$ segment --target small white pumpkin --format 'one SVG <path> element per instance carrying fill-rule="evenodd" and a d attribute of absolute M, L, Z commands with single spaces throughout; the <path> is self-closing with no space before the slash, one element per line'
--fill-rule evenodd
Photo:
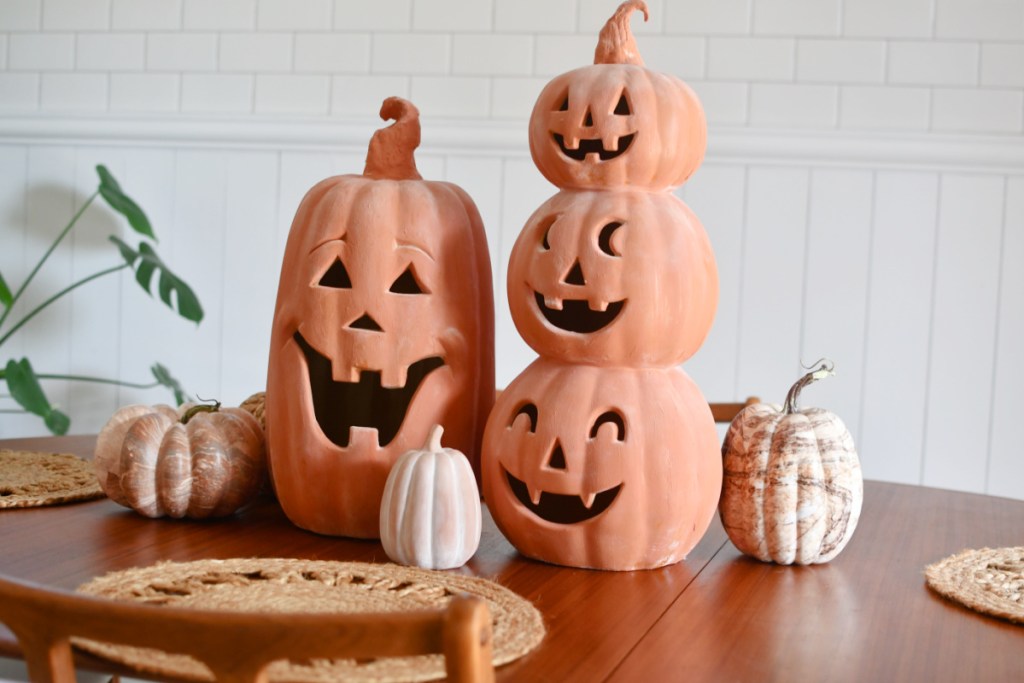
<path fill-rule="evenodd" d="M 758 559 L 783 564 L 810 564 L 827 562 L 839 554 L 851 538 L 859 519 L 863 498 L 862 473 L 852 437 L 842 421 L 835 414 L 819 408 L 797 409 L 796 402 L 801 389 L 812 382 L 834 373 L 831 364 L 823 363 L 803 377 L 790 389 L 783 408 L 762 403 L 749 406 L 739 413 L 731 424 L 723 444 L 724 478 L 719 510 L 723 525 L 730 539 L 739 550 Z"/>
<path fill-rule="evenodd" d="M 422 450 L 411 450 L 399 457 L 388 476 L 383 495 L 380 514 L 380 538 L 388 558 L 398 563 L 432 569 L 449 569 L 462 566 L 475 553 L 481 538 L 481 507 L 479 493 L 472 469 L 466 456 L 458 450 L 441 447 L 442 426 L 434 424 Z"/>

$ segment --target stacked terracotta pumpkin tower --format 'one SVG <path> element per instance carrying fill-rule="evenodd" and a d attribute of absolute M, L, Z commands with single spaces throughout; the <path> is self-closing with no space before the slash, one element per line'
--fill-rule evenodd
<path fill-rule="evenodd" d="M 683 184 L 702 162 L 706 141 L 706 121 L 696 94 L 678 78 L 645 68 L 628 25 L 634 10 L 648 11 L 643 0 L 623 2 L 601 32 L 593 64 L 556 77 L 543 90 L 531 114 L 529 136 L 533 160 L 544 176 L 561 189 L 530 217 L 512 250 L 507 285 L 511 313 L 519 333 L 540 356 L 499 397 L 485 429 L 482 462 L 484 496 L 498 527 L 520 552 L 536 559 L 568 566 L 623 570 L 660 567 L 683 559 L 703 535 L 716 510 L 722 479 L 721 455 L 711 410 L 698 387 L 678 365 L 695 354 L 711 327 L 718 297 L 717 269 L 709 240 L 698 218 L 671 190 Z"/>

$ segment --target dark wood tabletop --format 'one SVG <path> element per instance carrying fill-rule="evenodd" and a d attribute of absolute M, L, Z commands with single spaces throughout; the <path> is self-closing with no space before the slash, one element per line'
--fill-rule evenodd
<path fill-rule="evenodd" d="M 461 572 L 494 580 L 532 601 L 542 613 L 549 632 L 538 649 L 498 671 L 499 681 L 606 681 L 651 683 L 665 681 L 1024 681 L 1024 627 L 975 613 L 934 594 L 924 584 L 923 567 L 963 549 L 1024 545 L 1024 501 L 867 481 L 861 522 L 846 550 L 826 566 L 784 567 L 745 558 L 731 545 L 717 519 L 686 561 L 654 571 L 616 572 L 567 569 L 523 559 L 500 534 L 487 514 L 480 550 Z M 291 526 L 273 499 L 266 496 L 234 516 L 217 521 L 148 520 L 106 499 L 46 508 L 0 510 L 0 572 L 66 590 L 106 572 L 168 560 L 244 557 L 281 557 L 387 562 L 380 543 L 318 536 Z M 91 454 L 95 436 L 0 441 L 0 447 Z M 0 655 L 17 657 L 20 651 L 10 632 L 0 625 Z M 118 672 L 118 668 L 83 655 L 82 666 Z"/>

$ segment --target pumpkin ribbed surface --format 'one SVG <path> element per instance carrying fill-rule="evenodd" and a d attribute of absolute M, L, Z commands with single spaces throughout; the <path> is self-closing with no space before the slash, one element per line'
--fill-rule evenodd
<path fill-rule="evenodd" d="M 743 552 L 762 560 L 785 564 L 807 564 L 827 562 L 836 556 L 850 539 L 858 523 L 863 497 L 862 473 L 852 438 L 842 421 L 831 412 L 818 408 L 808 408 L 788 414 L 767 403 L 746 407 L 730 426 L 723 445 L 724 481 L 720 509 L 723 525 L 733 543 Z"/>
<path fill-rule="evenodd" d="M 389 475 L 381 503 L 381 542 L 389 558 L 401 564 L 433 569 L 449 569 L 462 566 L 475 552 L 479 544 L 482 528 L 482 516 L 478 490 L 474 475 L 464 455 L 452 449 L 410 451 L 399 458 Z"/>

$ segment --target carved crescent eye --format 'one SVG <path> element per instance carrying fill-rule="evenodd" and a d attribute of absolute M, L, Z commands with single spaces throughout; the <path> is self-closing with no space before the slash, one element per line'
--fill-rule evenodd
<path fill-rule="evenodd" d="M 318 284 L 319 286 L 324 287 L 346 289 L 352 289 L 351 281 L 344 265 L 339 257 L 333 263 L 327 271 L 322 276 Z"/>
<path fill-rule="evenodd" d="M 566 93 L 560 105 L 557 110 L 560 111 L 568 111 L 569 107 L 569 100 L 568 93 Z"/>
<path fill-rule="evenodd" d="M 559 216 L 556 214 L 544 218 L 540 225 L 539 229 L 542 233 L 541 246 L 544 250 L 550 250 L 549 234 L 552 226 L 557 220 Z"/>
<path fill-rule="evenodd" d="M 517 410 L 510 422 L 510 427 L 514 424 L 517 418 L 521 415 L 525 415 L 528 417 L 530 424 L 529 431 L 535 434 L 538 417 L 538 410 L 535 404 L 531 403 L 526 403 Z"/>
<path fill-rule="evenodd" d="M 612 410 L 599 415 L 590 431 L 590 438 L 592 439 L 596 437 L 601 426 L 606 423 L 611 423 L 617 426 L 617 433 L 616 440 L 622 442 L 625 438 L 625 429 L 624 418 L 616 411 Z"/>
<path fill-rule="evenodd" d="M 393 293 L 406 294 L 421 294 L 428 292 L 418 281 L 411 265 L 409 265 L 390 287 L 389 291 Z"/>
<path fill-rule="evenodd" d="M 612 236 L 618 228 L 622 226 L 622 222 L 611 222 L 604 226 L 601 231 L 598 241 L 601 251 L 611 256 L 620 256 L 620 254 L 616 253 L 612 247 L 611 242 Z"/>

